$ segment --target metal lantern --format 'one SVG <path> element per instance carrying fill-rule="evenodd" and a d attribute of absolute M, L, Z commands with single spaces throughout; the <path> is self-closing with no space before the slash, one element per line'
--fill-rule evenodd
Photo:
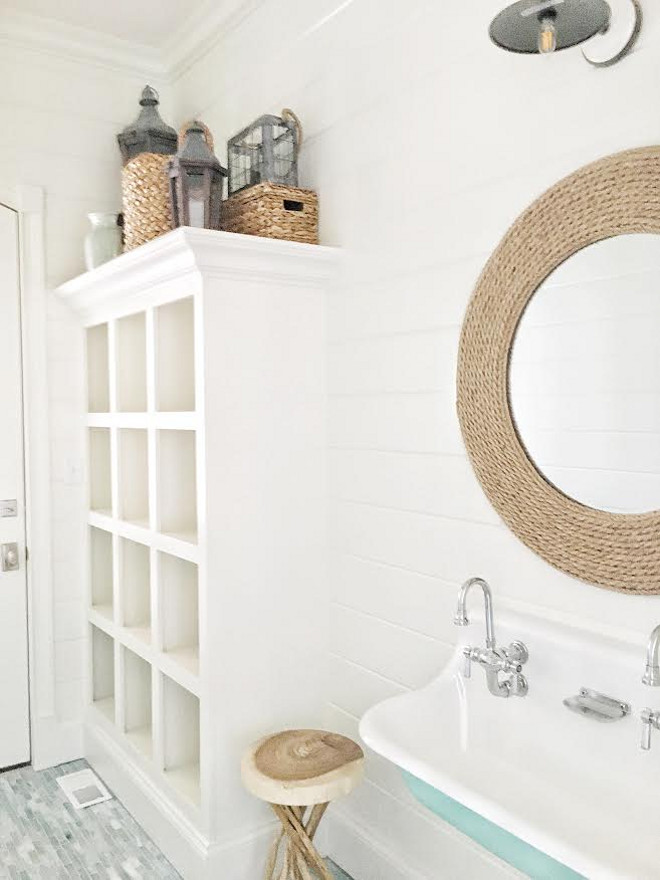
<path fill-rule="evenodd" d="M 177 131 L 163 121 L 157 108 L 159 104 L 159 97 L 157 91 L 150 86 L 146 86 L 143 90 L 140 102 L 141 110 L 136 120 L 122 131 L 117 137 L 124 164 L 135 157 L 143 153 L 170 155 L 176 154 L 177 144 Z"/>
<path fill-rule="evenodd" d="M 298 156 L 302 140 L 302 129 L 299 120 L 291 110 L 284 109 L 281 118 L 273 115 L 264 115 L 228 141 L 229 187 L 230 195 L 255 184 L 267 182 L 294 187 L 298 187 Z"/>
<path fill-rule="evenodd" d="M 208 130 L 200 121 L 193 121 L 186 126 L 182 146 L 169 165 L 170 194 L 174 226 L 191 226 L 200 228 L 219 229 L 224 179 L 227 175 L 227 170 L 219 163 L 207 141 L 210 137 Z"/>
<path fill-rule="evenodd" d="M 140 103 L 141 109 L 137 119 L 123 130 L 117 138 L 123 161 L 122 178 L 122 195 L 124 219 L 125 250 L 130 250 L 171 230 L 172 221 L 167 174 L 169 159 L 177 150 L 177 132 L 163 121 L 158 111 L 158 93 L 147 85 L 142 92 Z"/>

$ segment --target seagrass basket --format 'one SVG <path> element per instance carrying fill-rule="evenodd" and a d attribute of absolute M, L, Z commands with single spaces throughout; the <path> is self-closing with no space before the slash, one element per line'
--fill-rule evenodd
<path fill-rule="evenodd" d="M 318 197 L 315 191 L 265 182 L 261 182 L 231 195 L 223 204 L 221 226 L 225 231 L 312 244 L 318 244 Z"/>
<path fill-rule="evenodd" d="M 122 172 L 122 191 L 124 222 L 124 250 L 128 251 L 171 230 L 173 225 L 169 187 L 168 166 L 171 156 L 154 153 L 142 153 L 125 163 Z"/>

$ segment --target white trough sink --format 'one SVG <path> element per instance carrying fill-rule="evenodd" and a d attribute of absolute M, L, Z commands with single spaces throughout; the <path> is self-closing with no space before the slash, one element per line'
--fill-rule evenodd
<path fill-rule="evenodd" d="M 660 689 L 642 685 L 646 646 L 643 638 L 606 637 L 560 623 L 551 623 L 518 611 L 500 612 L 495 601 L 496 635 L 500 646 L 522 638 L 531 656 L 524 669 L 530 685 L 527 697 L 495 698 L 487 690 L 484 670 L 473 664 L 471 679 L 462 677 L 462 647 L 484 645 L 483 611 L 475 595 L 471 600 L 473 626 L 456 631 L 461 640 L 449 666 L 428 686 L 376 705 L 363 717 L 359 731 L 369 747 L 403 769 L 414 793 L 431 809 L 533 878 L 572 878 L 582 876 L 591 880 L 653 880 L 660 877 L 660 732 L 654 731 L 651 750 L 642 752 L 640 711 L 645 707 L 660 708 Z M 567 710 L 562 699 L 577 694 L 583 686 L 632 704 L 632 715 L 611 723 L 600 723 Z"/>

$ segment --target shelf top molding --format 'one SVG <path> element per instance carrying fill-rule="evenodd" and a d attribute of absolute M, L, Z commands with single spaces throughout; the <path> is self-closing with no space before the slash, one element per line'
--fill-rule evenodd
<path fill-rule="evenodd" d="M 205 277 L 253 280 L 274 280 L 285 283 L 318 286 L 333 278 L 338 261 L 339 251 L 333 248 L 204 229 L 180 227 L 114 259 L 59 286 L 55 291 L 71 308 L 87 317 L 146 291 L 187 277 L 196 276 L 202 283 Z"/>

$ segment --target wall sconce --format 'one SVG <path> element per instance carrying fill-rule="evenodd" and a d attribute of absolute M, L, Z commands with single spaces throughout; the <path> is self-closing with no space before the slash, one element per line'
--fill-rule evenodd
<path fill-rule="evenodd" d="M 492 41 L 499 47 L 512 52 L 524 54 L 548 54 L 590 41 L 582 50 L 584 58 L 594 66 L 604 67 L 614 64 L 631 51 L 641 30 L 642 12 L 639 0 L 518 0 L 498 14 L 492 21 L 489 31 Z"/>

